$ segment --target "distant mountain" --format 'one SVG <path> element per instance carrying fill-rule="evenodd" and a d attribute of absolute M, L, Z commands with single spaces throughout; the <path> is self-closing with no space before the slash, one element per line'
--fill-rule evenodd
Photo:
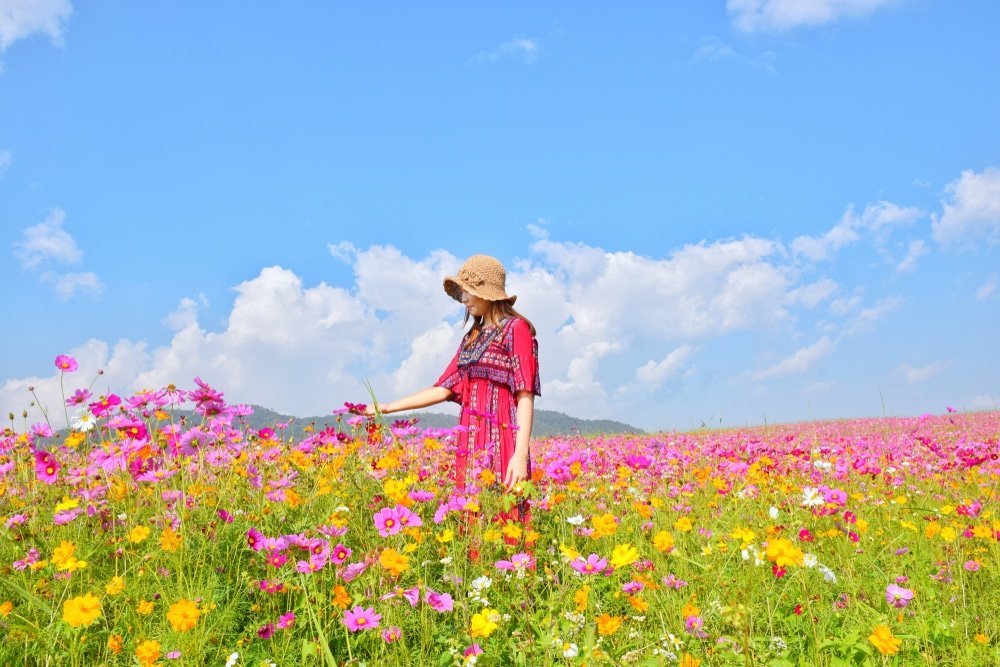
<path fill-rule="evenodd" d="M 624 423 L 611 420 L 592 420 L 575 418 L 560 412 L 539 409 L 535 411 L 532 433 L 535 438 L 564 435 L 585 435 L 633 433 L 643 433 L 640 429 Z M 283 432 L 283 439 L 291 437 L 297 440 L 303 438 L 307 425 L 318 431 L 336 424 L 336 416 L 332 415 L 300 418 L 284 415 L 264 407 L 253 405 L 254 414 L 243 419 L 246 424 L 255 429 L 270 427 L 280 423 L 288 423 L 288 429 Z M 457 424 L 457 416 L 432 412 L 412 412 L 386 415 L 385 419 L 388 424 L 398 420 L 418 419 L 417 428 L 451 428 Z M 177 415 L 187 416 L 189 420 L 196 419 L 201 420 L 199 416 L 187 411 L 178 411 Z"/>

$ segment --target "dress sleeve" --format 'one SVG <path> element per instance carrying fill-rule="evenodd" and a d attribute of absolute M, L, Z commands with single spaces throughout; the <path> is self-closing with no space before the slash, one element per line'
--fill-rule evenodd
<path fill-rule="evenodd" d="M 434 384 L 434 386 L 442 387 L 452 391 L 452 396 L 448 399 L 461 404 L 464 388 L 464 382 L 460 373 L 459 374 L 457 363 L 461 346 L 460 346 L 445 371 Z"/>
<path fill-rule="evenodd" d="M 541 396 L 538 368 L 538 351 L 537 340 L 532 336 L 530 326 L 525 320 L 517 318 L 511 326 L 511 386 L 514 393 L 524 390 L 530 391 L 537 396 Z"/>

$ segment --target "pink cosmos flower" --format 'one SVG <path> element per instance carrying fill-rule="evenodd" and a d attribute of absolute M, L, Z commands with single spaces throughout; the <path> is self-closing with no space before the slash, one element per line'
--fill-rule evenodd
<path fill-rule="evenodd" d="M 415 607 L 419 601 L 419 587 L 413 587 L 409 589 L 405 589 L 398 587 L 380 597 L 382 601 L 398 597 L 402 597 L 406 599 L 412 607 Z"/>
<path fill-rule="evenodd" d="M 92 413 L 97 417 L 101 417 L 113 411 L 115 407 L 121 404 L 121 398 L 114 394 L 100 397 L 98 400 L 88 405 Z"/>
<path fill-rule="evenodd" d="M 269 623 L 259 628 L 257 632 L 258 636 L 262 639 L 269 639 L 274 636 L 275 630 L 275 626 L 273 623 Z"/>
<path fill-rule="evenodd" d="M 392 626 L 381 630 L 381 638 L 387 643 L 391 643 L 398 640 L 402 637 L 402 630 L 397 626 Z"/>
<path fill-rule="evenodd" d="M 254 552 L 259 551 L 263 548 L 264 538 L 263 534 L 255 528 L 251 527 L 247 532 L 247 544 Z"/>
<path fill-rule="evenodd" d="M 463 653 L 463 657 L 467 659 L 473 656 L 477 656 L 483 654 L 483 649 L 479 645 L 474 643 L 466 649 Z"/>
<path fill-rule="evenodd" d="M 285 591 L 285 587 L 283 583 L 279 581 L 270 581 L 265 579 L 260 581 L 259 586 L 260 590 L 273 594 L 280 593 Z"/>
<path fill-rule="evenodd" d="M 901 587 L 894 583 L 887 585 L 885 596 L 887 603 L 897 608 L 905 608 L 914 597 L 914 591 Z"/>
<path fill-rule="evenodd" d="M 395 508 L 383 508 L 374 515 L 374 524 L 382 537 L 386 537 L 401 532 L 403 527 Z"/>
<path fill-rule="evenodd" d="M 415 513 L 405 506 L 399 505 L 395 508 L 399 522 L 403 528 L 419 527 L 423 525 L 420 516 Z"/>
<path fill-rule="evenodd" d="M 581 555 L 570 563 L 571 567 L 582 574 L 597 574 L 604 570 L 608 565 L 608 561 L 597 554 L 591 553 L 585 561 Z"/>
<path fill-rule="evenodd" d="M 289 612 L 280 616 L 277 625 L 276 624 L 277 629 L 285 629 L 291 627 L 294 623 L 296 617 L 295 616 L 294 612 Z"/>
<path fill-rule="evenodd" d="M 533 568 L 535 564 L 533 557 L 525 553 L 519 553 L 513 555 L 510 560 L 500 560 L 495 563 L 495 568 L 502 570 L 513 571 L 529 569 Z"/>
<path fill-rule="evenodd" d="M 348 565 L 340 575 L 345 583 L 349 582 L 364 572 L 368 567 L 367 563 L 361 562 Z"/>
<path fill-rule="evenodd" d="M 66 401 L 66 405 L 71 407 L 85 403 L 92 397 L 92 393 L 86 389 L 77 389 Z"/>
<path fill-rule="evenodd" d="M 334 564 L 339 565 L 343 564 L 352 554 L 352 550 L 344 545 L 339 543 L 333 548 L 331 555 L 331 560 Z"/>
<path fill-rule="evenodd" d="M 429 589 L 425 593 L 425 602 L 432 608 L 439 613 L 443 613 L 452 611 L 454 607 L 453 599 L 448 593 L 439 593 Z"/>
<path fill-rule="evenodd" d="M 377 614 L 373 608 L 365 608 L 358 606 L 349 610 L 345 610 L 343 620 L 346 627 L 352 632 L 370 629 L 378 627 L 381 619 L 381 615 Z"/>
<path fill-rule="evenodd" d="M 963 565 L 964 569 L 970 572 L 975 572 L 979 571 L 980 567 L 980 563 L 976 560 L 967 560 Z"/>
<path fill-rule="evenodd" d="M 61 372 L 68 373 L 76 371 L 78 368 L 78 363 L 72 356 L 61 354 L 55 358 L 55 365 Z"/>
<path fill-rule="evenodd" d="M 622 591 L 627 594 L 634 595 L 640 593 L 644 589 L 644 585 L 638 581 L 632 580 L 623 585 Z"/>
<path fill-rule="evenodd" d="M 34 454 L 35 460 L 35 468 L 36 476 L 40 481 L 50 485 L 58 481 L 58 472 L 60 468 L 60 464 L 49 452 L 41 450 L 36 450 Z"/>

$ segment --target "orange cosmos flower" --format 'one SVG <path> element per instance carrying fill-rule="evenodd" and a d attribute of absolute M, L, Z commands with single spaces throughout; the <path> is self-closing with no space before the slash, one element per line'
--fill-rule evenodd
<path fill-rule="evenodd" d="M 186 599 L 182 599 L 170 606 L 167 614 L 167 618 L 174 630 L 180 632 L 184 632 L 195 627 L 201 614 L 199 609 L 197 603 Z"/>

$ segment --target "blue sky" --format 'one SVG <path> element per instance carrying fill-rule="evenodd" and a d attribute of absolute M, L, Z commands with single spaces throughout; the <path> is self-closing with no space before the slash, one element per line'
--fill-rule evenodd
<path fill-rule="evenodd" d="M 103 369 L 94 391 L 126 392 L 173 383 L 188 388 L 197 374 L 237 401 L 254 402 L 297 415 L 316 415 L 364 398 L 366 379 L 387 399 L 433 383 L 461 337 L 461 308 L 442 293 L 441 280 L 471 254 L 486 252 L 504 261 L 520 308 L 538 327 L 543 393 L 536 406 L 580 416 L 616 418 L 650 429 L 753 423 L 1000 407 L 1000 361 L 995 342 L 1000 320 L 1000 4 L 987 0 L 947 3 L 924 0 L 693 0 L 671 3 L 382 3 L 145 3 L 0 0 L 0 271 L 6 324 L 1 332 L 0 410 L 18 412 L 30 404 L 29 384 L 50 408 L 60 400 L 54 355 L 72 352 L 82 363 L 69 385 L 87 384 Z"/>

